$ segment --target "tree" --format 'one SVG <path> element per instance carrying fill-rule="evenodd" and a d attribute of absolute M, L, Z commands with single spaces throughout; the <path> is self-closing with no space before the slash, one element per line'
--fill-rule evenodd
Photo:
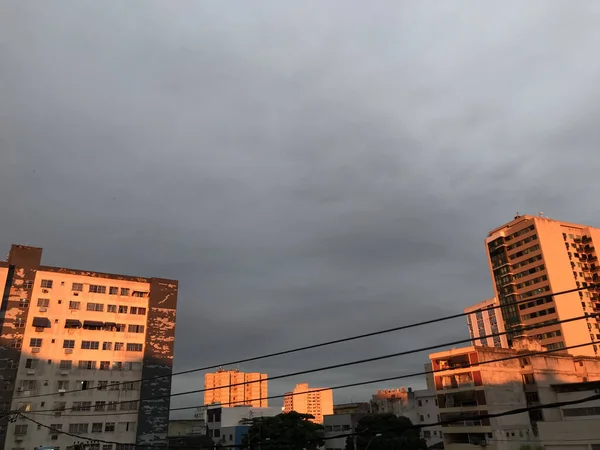
<path fill-rule="evenodd" d="M 248 432 L 244 437 L 242 442 L 243 448 L 247 448 L 251 450 L 315 450 L 324 445 L 323 434 L 323 426 L 309 421 L 315 417 L 307 414 L 300 414 L 296 412 L 290 412 L 281 414 L 271 417 L 258 417 L 249 420 L 250 424 Z"/>
<path fill-rule="evenodd" d="M 387 413 L 385 414 L 371 414 L 364 417 L 359 420 L 355 429 L 355 436 L 349 436 L 346 441 L 346 450 L 380 450 L 392 450 L 396 449 L 409 450 L 427 450 L 426 441 L 420 437 L 420 429 L 412 427 L 412 422 L 406 417 L 400 417 Z"/>

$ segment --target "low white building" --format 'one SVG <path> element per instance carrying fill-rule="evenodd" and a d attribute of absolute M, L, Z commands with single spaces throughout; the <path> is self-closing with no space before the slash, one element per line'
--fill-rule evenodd
<path fill-rule="evenodd" d="M 247 433 L 250 423 L 253 418 L 264 417 L 272 417 L 281 413 L 281 408 L 275 407 L 252 407 L 246 406 L 226 407 L 224 408 L 219 405 L 209 405 L 206 409 L 206 413 L 207 435 L 217 444 L 227 446 L 240 445 L 242 437 Z"/>

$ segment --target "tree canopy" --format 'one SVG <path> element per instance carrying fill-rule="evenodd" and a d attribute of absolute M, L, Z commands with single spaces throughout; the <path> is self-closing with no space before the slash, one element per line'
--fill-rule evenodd
<path fill-rule="evenodd" d="M 324 445 L 323 434 L 323 426 L 310 421 L 315 416 L 294 412 L 280 414 L 272 417 L 257 417 L 249 420 L 250 426 L 247 434 L 242 441 L 243 447 L 252 450 L 315 450 Z"/>
<path fill-rule="evenodd" d="M 346 441 L 346 450 L 376 450 L 392 450 L 396 449 L 411 450 L 426 450 L 427 446 L 426 441 L 420 437 L 420 430 L 417 428 L 412 428 L 412 423 L 409 418 L 396 416 L 393 414 L 371 414 L 359 419 L 355 430 L 356 436 L 349 436 Z"/>

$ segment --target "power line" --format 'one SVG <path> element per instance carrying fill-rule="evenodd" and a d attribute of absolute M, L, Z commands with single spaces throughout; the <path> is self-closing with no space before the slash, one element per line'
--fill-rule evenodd
<path fill-rule="evenodd" d="M 158 379 L 171 378 L 175 376 L 204 371 L 226 366 L 232 366 L 255 361 L 299 352 L 333 345 L 390 333 L 437 323 L 470 315 L 478 311 L 487 311 L 504 307 L 510 305 L 517 305 L 534 301 L 540 299 L 544 299 L 590 289 L 596 287 L 600 288 L 600 284 L 594 284 L 586 287 L 583 287 L 561 291 L 551 294 L 513 302 L 505 305 L 496 305 L 480 308 L 467 313 L 465 312 L 400 326 L 324 342 L 266 354 L 219 364 L 186 370 L 172 373 L 168 375 L 155 376 L 136 380 L 115 383 L 111 386 L 118 386 L 135 382 L 141 382 L 150 381 Z M 31 398 L 58 395 L 58 393 L 51 393 L 47 394 L 40 394 L 28 397 Z M 80 392 L 82 390 L 69 390 L 59 394 L 68 394 Z"/>
<path fill-rule="evenodd" d="M 313 369 L 309 369 L 301 371 L 269 377 L 262 380 L 238 383 L 211 388 L 207 388 L 199 389 L 177 393 L 172 393 L 146 398 L 140 398 L 135 401 L 155 400 L 199 393 L 211 390 L 221 389 L 225 387 L 242 386 L 262 381 L 268 381 L 285 378 L 339 368 L 387 359 L 436 349 L 443 347 L 452 346 L 472 342 L 471 338 L 459 340 L 405 351 L 369 358 L 331 365 Z M 553 324 L 557 324 L 566 323 L 589 318 L 599 314 L 594 313 L 592 316 L 581 316 L 554 322 Z M 526 331 L 548 326 L 544 324 L 535 324 L 522 329 Z M 480 337 L 487 338 L 508 334 L 510 332 L 504 331 Z M 29 396 L 28 399 L 38 397 L 55 396 L 63 393 L 49 393 L 36 396 Z M 132 400 L 115 401 L 113 404 L 131 403 Z M 67 408 L 63 410 L 72 410 L 72 408 Z M 81 390 L 76 392 L 82 392 Z"/>

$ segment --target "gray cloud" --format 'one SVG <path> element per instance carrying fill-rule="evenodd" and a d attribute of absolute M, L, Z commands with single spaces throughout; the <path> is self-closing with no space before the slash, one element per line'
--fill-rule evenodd
<path fill-rule="evenodd" d="M 486 231 L 510 219 L 514 213 L 543 211 L 554 218 L 600 224 L 593 188 L 596 174 L 599 63 L 592 55 L 600 42 L 599 5 L 589 0 L 576 7 L 542 2 L 461 5 L 387 2 L 302 3 L 257 2 L 250 8 L 226 9 L 220 1 L 185 4 L 151 2 L 81 2 L 41 10 L 26 1 L 0 4 L 0 208 L 2 212 L 1 248 L 20 242 L 45 247 L 44 263 L 178 279 L 181 285 L 177 330 L 176 369 L 183 370 L 453 313 L 492 294 L 483 243 Z M 460 320 L 242 366 L 273 375 L 466 337 L 464 322 Z M 422 370 L 428 355 L 422 354 L 271 383 L 270 392 L 278 395 L 304 379 L 316 385 L 333 385 Z M 336 400 L 362 399 L 378 388 L 425 384 L 420 378 L 338 392 Z M 177 377 L 175 392 L 203 387 L 202 373 Z M 174 407 L 199 403 L 201 395 L 174 399 Z"/>

